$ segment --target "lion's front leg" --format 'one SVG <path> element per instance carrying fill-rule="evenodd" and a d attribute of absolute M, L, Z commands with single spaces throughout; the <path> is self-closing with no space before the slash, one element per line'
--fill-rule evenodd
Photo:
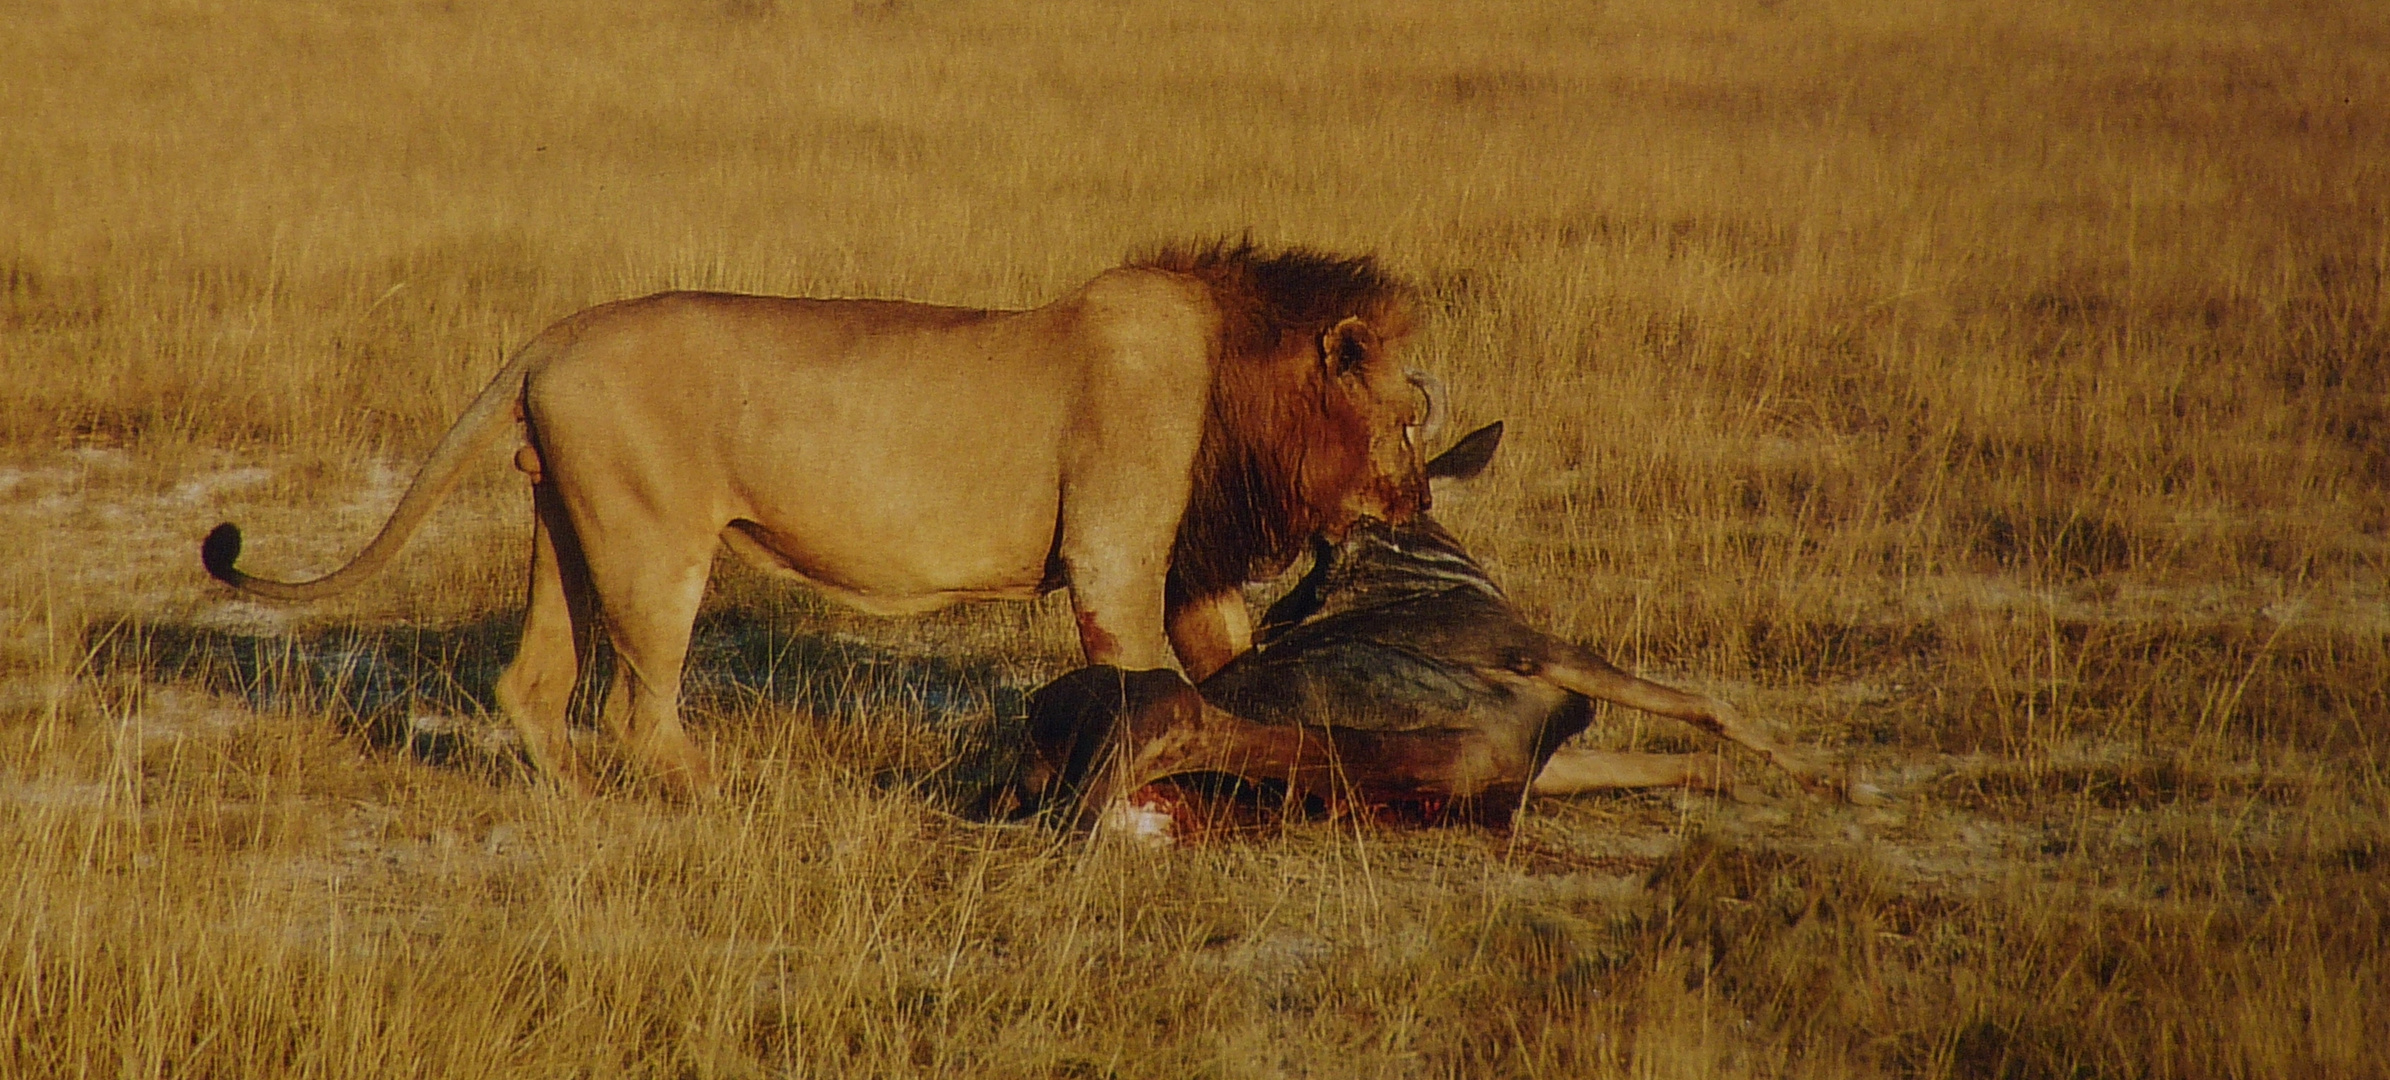
<path fill-rule="evenodd" d="M 1186 599 L 1174 598 L 1166 614 L 1167 636 L 1188 678 L 1198 683 L 1252 648 L 1252 619 L 1240 588 L 1228 588 L 1208 596 Z"/>
<path fill-rule="evenodd" d="M 1068 576 L 1072 601 L 1086 664 L 1146 671 L 1175 666 L 1165 625 L 1170 551 L 1187 497 L 1186 481 L 1158 484 L 1116 465 L 1072 482 L 1061 516 L 1062 533 L 1058 548 Z"/>
<path fill-rule="evenodd" d="M 1092 314 L 1110 325 L 1088 366 L 1062 446 L 1057 552 L 1065 566 L 1086 663 L 1146 671 L 1175 666 L 1165 629 L 1166 583 L 1174 544 L 1193 492 L 1194 470 L 1212 388 L 1211 325 L 1190 315 L 1181 284 L 1126 278 L 1085 298 Z"/>

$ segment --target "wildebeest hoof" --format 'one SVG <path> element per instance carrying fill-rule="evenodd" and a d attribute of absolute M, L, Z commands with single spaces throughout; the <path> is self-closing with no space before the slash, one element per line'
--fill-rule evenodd
<path fill-rule="evenodd" d="M 1877 786 L 1861 781 L 1854 770 L 1817 769 L 1813 771 L 1797 774 L 1803 786 L 1816 795 L 1854 806 L 1869 807 L 1883 805 L 1891 801 L 1890 796 Z"/>
<path fill-rule="evenodd" d="M 1840 794 L 1843 801 L 1851 805 L 1865 807 L 1888 805 L 1892 800 L 1890 795 L 1875 785 L 1858 780 L 1855 776 L 1848 776 L 1840 787 Z"/>
<path fill-rule="evenodd" d="M 1144 847 L 1163 848 L 1174 846 L 1178 839 L 1179 826 L 1176 817 L 1166 808 L 1137 797 L 1139 793 L 1112 802 L 1097 815 L 1092 830 L 1098 836 L 1118 839 Z"/>

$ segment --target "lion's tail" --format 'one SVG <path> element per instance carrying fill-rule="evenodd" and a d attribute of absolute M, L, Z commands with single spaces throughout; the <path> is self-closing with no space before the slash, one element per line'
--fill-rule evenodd
<path fill-rule="evenodd" d="M 253 577 L 234 566 L 242 550 L 241 530 L 230 522 L 219 524 L 205 538 L 200 549 L 203 565 L 211 576 L 246 593 L 274 600 L 305 601 L 338 594 L 373 574 L 392 558 L 429 514 L 454 487 L 467 464 L 515 420 L 527 371 L 548 352 L 544 337 L 526 345 L 468 406 L 432 453 L 376 537 L 350 563 L 323 577 L 301 582 L 287 582 Z"/>

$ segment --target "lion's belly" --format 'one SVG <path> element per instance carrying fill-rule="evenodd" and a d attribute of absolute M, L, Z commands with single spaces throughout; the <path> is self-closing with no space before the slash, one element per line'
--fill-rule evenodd
<path fill-rule="evenodd" d="M 1078 416 L 1099 347 L 1066 330 L 1063 315 L 975 313 L 904 305 L 670 296 L 631 303 L 583 328 L 571 352 L 530 378 L 525 403 L 547 472 L 603 535 L 583 539 L 602 546 L 627 533 L 721 535 L 750 561 L 803 578 L 837 599 L 872 612 L 920 612 L 967 599 L 1035 597 L 1047 583 L 1064 494 L 1065 457 L 1090 438 Z M 1135 453 L 1133 441 L 1101 451 Z M 1166 528 L 1151 542 L 1169 544 Z"/>
<path fill-rule="evenodd" d="M 991 528 L 983 518 L 977 528 L 904 528 L 901 515 L 884 513 L 838 523 L 782 520 L 770 523 L 741 518 L 723 532 L 727 544 L 753 564 L 788 574 L 849 605 L 877 614 L 915 614 L 967 600 L 1036 598 L 1045 587 L 1047 557 L 1052 545 L 1052 512 L 1046 512 L 1044 528 Z"/>
<path fill-rule="evenodd" d="M 1027 395 L 995 378 L 964 381 L 942 372 L 891 386 L 822 385 L 810 403 L 759 410 L 757 429 L 782 431 L 785 437 L 723 449 L 731 474 L 733 527 L 781 567 L 865 610 L 910 612 L 970 599 L 1036 597 L 1053 546 L 1061 497 L 1062 419 L 1056 395 Z"/>

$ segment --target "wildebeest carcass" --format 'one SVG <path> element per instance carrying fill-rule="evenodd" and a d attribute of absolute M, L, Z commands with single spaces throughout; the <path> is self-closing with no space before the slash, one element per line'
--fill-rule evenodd
<path fill-rule="evenodd" d="M 1202 810 L 1147 786 L 1167 778 L 1207 773 L 1326 808 L 1420 822 L 1507 823 L 1526 795 L 1665 785 L 1724 791 L 1734 786 L 1730 769 L 1714 755 L 1605 752 L 1561 746 L 1588 725 L 1595 698 L 1674 718 L 1755 750 L 1813 790 L 1870 799 L 1713 699 L 1628 675 L 1588 649 L 1531 628 L 1454 536 L 1424 513 L 1404 525 L 1365 523 L 1337 544 L 1319 543 L 1310 571 L 1263 618 L 1257 646 L 1193 687 L 1173 672 L 1084 667 L 1042 688 L 1031 698 L 1031 738 L 1037 755 L 1024 786 L 1030 801 L 1076 805 L 1083 821 L 1166 835 Z M 1487 467 L 1502 435 L 1499 422 L 1472 433 L 1426 466 L 1435 480 L 1467 480 Z"/>

